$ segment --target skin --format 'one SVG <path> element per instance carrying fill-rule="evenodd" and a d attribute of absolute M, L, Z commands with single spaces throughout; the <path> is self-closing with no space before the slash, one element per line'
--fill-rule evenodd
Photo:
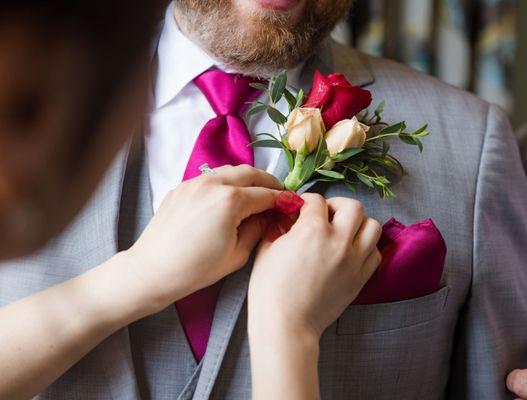
<path fill-rule="evenodd" d="M 185 182 L 168 194 L 160 208 L 138 241 L 130 250 L 119 253 L 103 264 L 76 278 L 8 305 L 0 309 L 0 398 L 5 399 L 30 399 L 44 389 L 100 342 L 117 330 L 136 320 L 159 311 L 181 298 L 213 283 L 243 266 L 262 235 L 266 223 L 255 215 L 273 207 L 282 185 L 275 177 L 247 166 L 218 168 L 216 175 L 204 176 Z M 200 252 L 189 251 L 189 243 L 200 243 Z M 215 237 L 215 241 L 204 241 L 203 237 Z"/>
<path fill-rule="evenodd" d="M 363 204 L 351 199 L 336 198 L 326 201 L 322 196 L 315 194 L 304 194 L 305 204 L 296 223 L 291 231 L 272 243 L 264 242 L 260 247 L 251 277 L 248 298 L 248 329 L 250 346 L 253 389 L 253 399 L 285 398 L 290 399 L 317 399 L 319 395 L 319 384 L 317 368 L 320 338 L 325 329 L 336 320 L 354 299 L 379 265 L 381 256 L 376 247 L 382 231 L 380 223 L 363 215 Z"/>
<path fill-rule="evenodd" d="M 51 22 L 48 18 L 39 19 L 39 10 L 42 5 L 13 5 L 8 1 L 0 6 L 0 114 L 0 259 L 23 256 L 43 246 L 63 229 L 81 208 L 92 193 L 115 155 L 132 133 L 136 132 L 146 109 L 148 52 L 158 17 L 163 2 L 155 0 L 150 3 L 150 10 L 142 10 L 143 5 L 135 5 L 126 11 L 131 27 L 122 22 L 113 29 L 108 28 L 103 42 L 98 36 L 102 28 L 75 27 L 58 17 Z M 123 57 L 107 62 L 111 48 Z M 115 2 L 109 2 L 107 13 L 116 12 Z M 78 15 L 68 15 L 72 18 L 83 19 Z M 134 41 L 133 48 L 125 39 Z M 58 13 L 63 9 L 57 5 Z"/>
<path fill-rule="evenodd" d="M 506 381 L 508 389 L 513 393 L 520 399 L 524 400 L 527 399 L 527 370 L 516 369 L 511 372 L 508 376 Z"/>

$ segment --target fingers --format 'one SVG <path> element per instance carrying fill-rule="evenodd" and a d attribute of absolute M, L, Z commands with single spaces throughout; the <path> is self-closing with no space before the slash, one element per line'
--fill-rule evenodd
<path fill-rule="evenodd" d="M 283 190 L 283 183 L 274 176 L 263 171 L 244 164 L 245 165 L 233 166 L 224 166 L 214 170 L 222 183 L 226 185 L 245 187 L 251 187 L 255 186 L 278 190 Z"/>
<path fill-rule="evenodd" d="M 367 257 L 364 262 L 362 267 L 363 275 L 365 279 L 364 282 L 367 282 L 375 272 L 379 266 L 382 260 L 382 256 L 380 252 L 375 248 Z"/>
<path fill-rule="evenodd" d="M 523 399 L 527 399 L 527 370 L 522 370 L 516 369 L 509 374 L 507 378 L 507 388 L 513 393 Z"/>
<path fill-rule="evenodd" d="M 358 231 L 363 221 L 363 216 L 364 208 L 361 202 L 351 199 L 338 197 L 327 200 L 330 211 L 333 215 L 332 224 L 337 231 L 344 236 L 354 238 Z"/>
<path fill-rule="evenodd" d="M 361 226 L 354 239 L 353 246 L 355 250 L 358 254 L 364 254 L 365 258 L 376 249 L 377 244 L 381 236 L 382 232 L 382 228 L 380 224 L 375 220 L 369 217 L 364 217 Z"/>
<path fill-rule="evenodd" d="M 313 220 L 317 221 L 321 220 L 324 222 L 328 223 L 328 215 L 329 215 L 327 203 L 324 197 L 318 194 L 310 193 L 306 193 L 301 196 L 304 200 L 304 204 L 301 210 L 297 223 L 303 224 L 302 223 L 310 220 L 313 221 Z"/>
<path fill-rule="evenodd" d="M 244 265 L 251 253 L 260 240 L 265 229 L 265 223 L 259 215 L 255 215 L 246 219 L 238 228 L 238 240 L 235 252 L 240 258 L 238 265 Z"/>
<path fill-rule="evenodd" d="M 237 190 L 235 196 L 239 196 L 239 209 L 234 211 L 238 213 L 240 221 L 245 219 L 252 215 L 261 213 L 274 208 L 277 198 L 280 194 L 280 191 L 259 187 L 248 187 Z"/>

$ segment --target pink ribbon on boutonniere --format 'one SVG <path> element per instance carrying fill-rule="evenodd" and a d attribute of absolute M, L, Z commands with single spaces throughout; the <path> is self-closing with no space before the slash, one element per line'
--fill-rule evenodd
<path fill-rule="evenodd" d="M 446 244 L 441 234 L 431 219 L 406 226 L 392 217 L 383 227 L 383 231 L 378 247 L 383 257 L 381 264 L 378 269 L 364 287 L 352 304 L 375 304 L 399 301 L 425 296 L 434 292 L 439 289 L 447 252 Z M 273 241 L 289 231 L 298 217 L 303 201 L 295 192 L 285 191 L 278 198 L 274 210 L 268 211 L 265 215 L 268 225 L 265 236 L 266 240 Z"/>

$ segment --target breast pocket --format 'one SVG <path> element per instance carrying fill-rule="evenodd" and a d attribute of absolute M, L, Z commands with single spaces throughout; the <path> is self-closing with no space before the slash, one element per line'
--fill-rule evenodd
<path fill-rule="evenodd" d="M 425 323 L 440 317 L 446 305 L 450 288 L 446 286 L 434 293 L 423 297 L 397 302 L 369 305 L 353 305 L 347 308 L 346 310 L 337 321 L 337 335 L 356 335 L 387 331 L 399 329 Z"/>

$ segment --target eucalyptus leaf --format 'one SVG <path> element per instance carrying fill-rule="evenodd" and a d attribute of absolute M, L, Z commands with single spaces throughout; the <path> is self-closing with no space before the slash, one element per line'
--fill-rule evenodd
<path fill-rule="evenodd" d="M 390 148 L 390 144 L 386 141 L 383 141 L 382 144 L 382 157 L 386 157 L 387 153 L 388 154 Z"/>
<path fill-rule="evenodd" d="M 406 125 L 404 121 L 386 127 L 382 129 L 379 133 L 380 135 L 398 133 L 402 132 L 406 127 Z"/>
<path fill-rule="evenodd" d="M 316 155 L 315 163 L 316 167 L 314 168 L 318 168 L 325 163 L 329 154 L 327 148 L 327 144 L 324 138 L 320 138 L 319 144 L 317 148 Z"/>
<path fill-rule="evenodd" d="M 286 156 L 287 160 L 288 160 L 289 170 L 292 171 L 294 167 L 294 158 L 291 151 L 283 144 L 282 143 L 282 147 Z"/>
<path fill-rule="evenodd" d="M 340 173 L 335 171 L 321 169 L 316 171 L 321 175 L 338 180 L 344 180 L 345 178 L 345 176 L 344 175 Z"/>
<path fill-rule="evenodd" d="M 276 123 L 276 124 L 283 125 L 287 122 L 287 119 L 280 111 L 273 107 L 269 106 L 268 108 L 267 106 L 267 112 L 272 121 Z"/>
<path fill-rule="evenodd" d="M 300 173 L 300 177 L 302 184 L 303 184 L 310 179 L 313 174 L 315 170 L 316 157 L 316 153 L 310 153 L 306 158 L 302 166 Z"/>
<path fill-rule="evenodd" d="M 284 93 L 287 83 L 287 75 L 285 71 L 282 71 L 276 78 L 274 82 L 273 82 L 271 94 L 271 99 L 273 103 L 277 103 L 280 100 Z"/>
<path fill-rule="evenodd" d="M 258 147 L 262 148 L 278 148 L 282 149 L 283 145 L 279 141 L 275 140 L 258 140 L 253 142 L 248 145 L 254 148 Z"/>
<path fill-rule="evenodd" d="M 379 116 L 384 110 L 385 106 L 385 102 L 383 99 L 377 106 L 375 110 L 375 115 Z"/>
<path fill-rule="evenodd" d="M 423 126 L 416 131 L 411 134 L 414 136 L 428 136 L 428 132 L 426 132 L 427 127 L 428 129 L 428 124 L 427 124 Z"/>
<path fill-rule="evenodd" d="M 299 89 L 299 90 L 296 97 L 296 104 L 294 108 L 297 108 L 301 106 L 304 100 L 305 94 L 303 89 Z"/>
<path fill-rule="evenodd" d="M 347 189 L 354 193 L 358 192 L 357 191 L 357 190 L 356 186 L 352 183 L 348 181 L 345 181 L 345 185 Z"/>
<path fill-rule="evenodd" d="M 364 149 L 362 148 L 352 148 L 338 154 L 332 157 L 332 159 L 336 162 L 341 162 L 347 160 L 352 157 L 364 151 Z"/>
<path fill-rule="evenodd" d="M 374 185 L 370 178 L 367 177 L 362 174 L 358 173 L 356 175 L 359 180 L 367 186 L 371 188 L 374 188 Z"/>
<path fill-rule="evenodd" d="M 249 86 L 255 89 L 260 90 L 266 91 L 268 90 L 268 86 L 258 82 L 253 82 L 255 83 L 250 83 Z"/>
<path fill-rule="evenodd" d="M 258 103 L 253 103 L 251 107 L 246 111 L 245 116 L 247 118 L 251 117 L 251 116 L 261 112 L 267 109 L 269 105 L 261 103 L 257 102 Z"/>
<path fill-rule="evenodd" d="M 273 135 L 269 133 L 260 133 L 255 135 L 258 137 L 268 137 L 272 140 L 274 140 L 278 141 L 280 140 Z"/>
<path fill-rule="evenodd" d="M 408 134 L 401 134 L 398 136 L 400 140 L 407 144 L 413 145 L 417 145 L 416 140 L 414 137 Z"/>
<path fill-rule="evenodd" d="M 295 96 L 287 89 L 285 89 L 284 92 L 284 96 L 288 104 L 289 108 L 290 112 L 291 111 L 295 108 L 296 108 L 296 103 L 297 101 Z"/>

